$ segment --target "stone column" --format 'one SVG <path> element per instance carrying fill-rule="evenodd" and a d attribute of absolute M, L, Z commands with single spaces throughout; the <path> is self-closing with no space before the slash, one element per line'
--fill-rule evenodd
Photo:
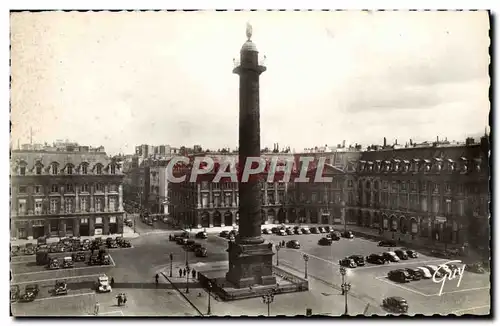
<path fill-rule="evenodd" d="M 311 214 L 309 209 L 306 209 L 306 224 L 311 224 Z"/>
<path fill-rule="evenodd" d="M 196 226 L 198 229 L 202 227 L 201 222 L 201 217 L 202 219 L 201 214 L 202 214 L 201 211 L 197 211 L 196 214 Z"/>
<path fill-rule="evenodd" d="M 124 214 L 123 213 L 117 216 L 117 233 L 120 234 L 124 232 L 124 221 L 123 223 L 124 218 Z"/>
<path fill-rule="evenodd" d="M 266 182 L 264 182 L 264 206 L 268 206 L 269 205 L 268 198 L 268 183 Z M 260 195 L 260 191 L 259 189 L 259 193 Z M 260 189 L 260 186 L 259 187 Z"/>
<path fill-rule="evenodd" d="M 109 226 L 109 222 L 110 216 L 103 216 L 103 234 L 105 235 L 109 235 L 110 233 Z"/>
<path fill-rule="evenodd" d="M 95 216 L 89 216 L 88 220 L 89 226 L 89 236 L 94 236 L 95 234 Z"/>
<path fill-rule="evenodd" d="M 50 237 L 50 220 L 48 219 L 47 218 L 44 222 L 44 232 L 46 237 Z"/>
<path fill-rule="evenodd" d="M 234 188 L 232 190 L 232 207 L 237 207 L 236 198 L 236 194 L 237 194 Z"/>
<path fill-rule="evenodd" d="M 233 227 L 237 226 L 236 219 L 236 211 L 231 211 L 232 215 L 232 225 Z M 234 195 L 234 192 L 233 193 Z"/>
<path fill-rule="evenodd" d="M 32 240 L 33 238 L 33 230 L 32 221 L 30 220 L 31 221 L 27 221 L 26 225 L 25 225 L 27 233 L 27 236 L 28 240 Z"/>
<path fill-rule="evenodd" d="M 280 204 L 280 202 L 278 194 L 278 185 L 275 181 L 274 185 L 275 201 L 275 203 L 272 203 L 278 205 Z"/>
<path fill-rule="evenodd" d="M 201 208 L 201 184 L 198 183 L 197 186 L 197 204 L 198 208 Z"/>
<path fill-rule="evenodd" d="M 212 228 L 213 226 L 213 214 L 214 214 L 211 210 L 209 213 L 208 211 L 209 217 L 209 227 Z"/>
<path fill-rule="evenodd" d="M 60 195 L 60 208 L 59 213 L 61 214 L 65 213 L 65 205 L 64 196 L 62 195 Z"/>
<path fill-rule="evenodd" d="M 288 214 L 288 209 L 283 209 L 283 210 L 285 217 L 285 223 L 289 223 Z"/>
<path fill-rule="evenodd" d="M 73 233 L 75 237 L 79 237 L 80 235 L 80 219 L 81 218 L 77 217 L 73 219 Z"/>
<path fill-rule="evenodd" d="M 123 204 L 123 186 L 121 183 L 118 188 L 119 194 L 119 205 L 118 210 L 119 212 L 123 212 L 124 211 Z"/>
<path fill-rule="evenodd" d="M 214 207 L 213 194 L 213 183 L 209 183 L 209 207 L 212 208 Z"/>
<path fill-rule="evenodd" d="M 59 222 L 59 235 L 62 235 L 60 234 L 66 235 L 66 225 L 65 220 L 60 219 Z"/>
<path fill-rule="evenodd" d="M 90 199 L 90 205 L 89 212 L 95 212 L 94 199 L 94 185 L 90 185 Z M 90 230 L 90 225 L 89 228 Z"/>
<path fill-rule="evenodd" d="M 109 190 L 108 184 L 105 184 L 104 187 L 104 212 L 108 212 L 108 188 Z"/>

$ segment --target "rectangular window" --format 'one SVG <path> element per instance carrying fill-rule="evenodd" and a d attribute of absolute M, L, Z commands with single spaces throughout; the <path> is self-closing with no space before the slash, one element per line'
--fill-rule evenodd
<path fill-rule="evenodd" d="M 102 206 L 102 198 L 96 198 L 95 201 L 95 211 L 97 212 L 101 212 Z"/>
<path fill-rule="evenodd" d="M 439 191 L 439 185 L 438 183 L 434 183 L 433 186 L 433 191 L 436 193 L 440 192 Z"/>
<path fill-rule="evenodd" d="M 410 190 L 412 191 L 416 191 L 416 183 L 413 181 L 411 181 L 410 186 Z"/>
<path fill-rule="evenodd" d="M 392 182 L 392 191 L 398 191 L 398 189 L 397 182 L 393 181 L 395 182 Z"/>
<path fill-rule="evenodd" d="M 352 180 L 348 180 L 348 187 L 351 188 L 352 188 L 353 184 Z"/>
<path fill-rule="evenodd" d="M 59 190 L 58 185 L 53 184 L 51 187 L 51 191 L 52 193 L 56 193 L 60 191 Z"/>
<path fill-rule="evenodd" d="M 50 202 L 50 213 L 54 214 L 58 212 L 58 200 L 56 199 L 51 199 Z"/>
<path fill-rule="evenodd" d="M 434 213 L 438 213 L 439 211 L 439 199 L 435 197 L 433 197 L 432 200 L 432 212 Z"/>
<path fill-rule="evenodd" d="M 452 200 L 450 199 L 446 199 L 446 212 L 447 214 L 451 214 L 452 212 Z"/>
<path fill-rule="evenodd" d="M 383 189 L 387 189 L 388 187 L 388 182 L 387 181 L 383 181 Z"/>
<path fill-rule="evenodd" d="M 80 220 L 80 224 L 88 224 L 88 218 L 83 218 L 81 219 Z"/>
<path fill-rule="evenodd" d="M 88 184 L 82 184 L 81 187 L 81 192 L 89 192 L 89 189 Z"/>
<path fill-rule="evenodd" d="M 72 213 L 73 209 L 73 205 L 72 200 L 71 198 L 66 198 L 65 201 L 65 213 Z"/>
<path fill-rule="evenodd" d="M 464 185 L 462 184 L 458 184 L 457 187 L 457 192 L 460 193 L 464 193 Z"/>
<path fill-rule="evenodd" d="M 95 224 L 102 224 L 103 223 L 102 218 L 103 217 L 96 217 L 95 220 Z"/>
<path fill-rule="evenodd" d="M 74 192 L 74 188 L 73 184 L 67 184 L 66 187 L 66 192 Z"/>
<path fill-rule="evenodd" d="M 117 185 L 115 184 L 110 184 L 109 187 L 109 191 L 112 192 L 116 192 L 117 190 Z M 156 187 L 157 192 L 159 192 L 159 187 Z"/>
<path fill-rule="evenodd" d="M 36 194 L 40 194 L 41 192 L 41 187 L 40 185 L 36 185 L 34 188 L 34 193 Z"/>
<path fill-rule="evenodd" d="M 42 167 L 40 166 L 36 166 L 36 170 L 35 168 L 36 172 L 36 175 L 41 175 L 42 173 Z"/>
<path fill-rule="evenodd" d="M 109 219 L 109 223 L 116 223 L 116 217 L 115 216 L 111 216 Z"/>
<path fill-rule="evenodd" d="M 57 165 L 53 164 L 55 165 L 52 165 L 52 167 L 51 171 L 53 175 L 57 175 L 58 173 L 58 169 Z"/>
<path fill-rule="evenodd" d="M 317 201 L 317 195 L 314 191 L 311 195 L 311 199 L 312 203 L 316 203 Z"/>
<path fill-rule="evenodd" d="M 421 208 L 422 212 L 426 212 L 428 211 L 427 202 L 427 197 L 421 197 Z"/>
<path fill-rule="evenodd" d="M 421 192 L 422 191 L 427 191 L 427 183 L 426 181 L 422 181 L 420 185 Z"/>
<path fill-rule="evenodd" d="M 68 175 L 72 175 L 73 173 L 73 167 L 69 165 L 67 167 L 67 173 Z"/>
<path fill-rule="evenodd" d="M 406 188 L 407 186 L 405 181 L 401 182 L 401 189 L 404 191 L 406 191 Z"/>
<path fill-rule="evenodd" d="M 80 208 L 81 212 L 86 212 L 87 210 L 88 205 L 88 201 L 87 197 L 81 197 L 80 202 Z"/>
<path fill-rule="evenodd" d="M 87 170 L 87 165 L 82 165 L 82 174 L 85 175 L 88 173 Z"/>
<path fill-rule="evenodd" d="M 19 170 L 19 174 L 22 176 L 24 176 L 26 172 L 26 167 L 22 166 L 21 166 Z"/>
<path fill-rule="evenodd" d="M 458 203 L 458 213 L 460 216 L 464 216 L 464 200 L 459 200 Z"/>
<path fill-rule="evenodd" d="M 102 175 L 102 166 L 100 165 L 99 164 L 96 168 L 96 174 L 100 175 L 101 173 Z"/>
<path fill-rule="evenodd" d="M 451 184 L 449 183 L 445 183 L 445 188 L 446 192 L 450 192 L 451 190 Z"/>
<path fill-rule="evenodd" d="M 19 193 L 24 194 L 27 192 L 27 187 L 25 186 L 19 186 Z"/>
<path fill-rule="evenodd" d="M 95 185 L 95 191 L 98 192 L 102 192 L 103 190 L 103 185 L 98 183 L 96 184 Z"/>
<path fill-rule="evenodd" d="M 43 201 L 39 200 L 35 202 L 35 215 L 42 215 L 42 202 Z"/>
<path fill-rule="evenodd" d="M 116 169 L 114 163 L 113 166 L 112 164 L 110 168 L 111 170 L 111 174 L 115 174 L 116 173 Z"/>
<path fill-rule="evenodd" d="M 19 199 L 18 206 L 18 214 L 21 215 L 25 215 L 26 213 L 26 200 L 24 199 L 20 200 Z"/>
<path fill-rule="evenodd" d="M 109 200 L 109 211 L 113 212 L 116 211 L 116 201 L 114 197 L 110 197 Z"/>

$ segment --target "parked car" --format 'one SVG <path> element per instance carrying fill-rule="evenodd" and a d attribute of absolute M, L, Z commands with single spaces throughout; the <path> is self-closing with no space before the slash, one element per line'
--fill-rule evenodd
<path fill-rule="evenodd" d="M 318 227 L 319 234 L 320 233 L 325 233 L 326 232 L 324 228 L 322 227 Z"/>
<path fill-rule="evenodd" d="M 107 244 L 108 248 L 117 248 L 119 247 L 117 242 L 114 240 L 113 240 L 108 243 Z"/>
<path fill-rule="evenodd" d="M 325 233 L 330 233 L 332 230 L 333 229 L 329 226 L 326 226 L 324 227 Z"/>
<path fill-rule="evenodd" d="M 182 238 L 178 237 L 177 239 L 176 237 L 176 243 L 179 245 L 185 245 L 187 243 L 188 239 L 184 238 Z"/>
<path fill-rule="evenodd" d="M 409 258 L 406 252 L 402 250 L 396 250 L 394 251 L 397 256 L 402 260 L 408 260 Z"/>
<path fill-rule="evenodd" d="M 397 270 L 393 270 L 388 273 L 388 278 L 393 281 L 401 283 L 406 283 L 411 281 L 413 279 L 412 278 L 408 272 L 403 269 L 399 269 Z"/>
<path fill-rule="evenodd" d="M 263 228 L 262 230 L 262 234 L 271 234 L 272 232 L 267 228 Z"/>
<path fill-rule="evenodd" d="M 386 251 L 388 252 L 383 252 L 382 255 L 386 261 L 393 262 L 399 262 L 400 260 L 398 256 L 393 252 L 391 251 Z"/>
<path fill-rule="evenodd" d="M 15 245 L 11 245 L 11 256 L 18 256 L 22 253 L 20 247 L 20 246 Z"/>
<path fill-rule="evenodd" d="M 287 242 L 286 245 L 287 248 L 298 249 L 300 249 L 300 244 L 298 240 L 291 240 Z"/>
<path fill-rule="evenodd" d="M 425 268 L 429 270 L 432 275 L 436 274 L 436 276 L 441 277 L 445 276 L 444 275 L 444 273 L 440 270 L 439 270 L 438 266 L 432 265 L 426 265 Z"/>
<path fill-rule="evenodd" d="M 302 228 L 301 230 L 303 234 L 311 234 L 311 232 L 309 228 Z"/>
<path fill-rule="evenodd" d="M 39 286 L 36 284 L 29 284 L 31 285 L 27 285 L 25 289 L 25 292 L 21 298 L 21 301 L 26 302 L 34 301 L 38 295 L 39 293 Z"/>
<path fill-rule="evenodd" d="M 66 282 L 62 281 L 56 281 L 56 283 L 54 287 L 54 292 L 56 296 L 61 295 L 67 295 L 68 293 L 67 285 Z"/>
<path fill-rule="evenodd" d="M 78 262 L 84 262 L 86 257 L 84 252 L 80 252 L 82 251 L 78 252 L 77 252 L 72 255 L 73 261 Z"/>
<path fill-rule="evenodd" d="M 200 247 L 202 248 L 197 248 L 195 251 L 195 256 L 198 257 L 207 257 L 208 253 L 207 249 L 204 247 Z"/>
<path fill-rule="evenodd" d="M 125 248 L 130 248 L 131 246 L 131 242 L 129 240 L 125 239 L 121 241 L 120 246 L 120 247 Z"/>
<path fill-rule="evenodd" d="M 192 246 L 196 243 L 195 242 L 194 240 L 190 240 L 188 239 L 184 245 L 186 250 L 190 251 L 194 251 L 194 247 Z"/>
<path fill-rule="evenodd" d="M 427 279 L 428 279 L 432 278 L 433 274 L 429 271 L 430 270 L 424 267 L 417 267 L 416 269 L 420 270 L 422 274 L 422 278 Z"/>
<path fill-rule="evenodd" d="M 316 227 L 311 227 L 310 230 L 311 233 L 314 234 L 318 234 L 319 232 L 318 228 Z"/>
<path fill-rule="evenodd" d="M 277 227 L 272 227 L 271 229 L 271 233 L 276 234 L 278 233 L 279 228 Z"/>
<path fill-rule="evenodd" d="M 383 256 L 378 254 L 372 254 L 368 256 L 367 255 L 366 260 L 367 262 L 373 264 L 384 264 L 385 262 L 385 260 Z"/>
<path fill-rule="evenodd" d="M 465 270 L 470 272 L 475 273 L 482 274 L 486 272 L 480 263 L 475 263 L 473 264 L 466 264 Z"/>
<path fill-rule="evenodd" d="M 293 235 L 294 233 L 294 232 L 291 228 L 287 228 L 286 230 L 286 234 L 289 235 Z"/>
<path fill-rule="evenodd" d="M 341 235 L 340 233 L 336 231 L 332 231 L 330 234 L 331 239 L 334 241 L 339 241 L 341 239 Z"/>
<path fill-rule="evenodd" d="M 48 265 L 49 269 L 53 270 L 61 268 L 60 267 L 60 263 L 58 259 L 54 257 L 50 258 L 49 257 L 49 261 Z"/>
<path fill-rule="evenodd" d="M 452 273 L 456 273 L 455 274 L 457 273 L 454 271 L 458 271 L 461 269 L 455 264 L 449 263 L 451 264 L 447 264 Z"/>
<path fill-rule="evenodd" d="M 68 256 L 67 256 L 63 258 L 62 267 L 65 268 L 72 268 L 74 267 L 74 263 L 72 257 Z"/>
<path fill-rule="evenodd" d="M 302 235 L 303 234 L 300 228 L 295 228 L 294 230 L 294 234 L 297 235 Z"/>
<path fill-rule="evenodd" d="M 332 244 L 332 240 L 331 239 L 326 237 L 322 237 L 318 242 L 319 245 L 326 246 L 330 246 Z"/>
<path fill-rule="evenodd" d="M 347 258 L 353 259 L 357 265 L 358 266 L 364 266 L 365 264 L 365 260 L 363 256 L 361 255 L 352 255 Z"/>
<path fill-rule="evenodd" d="M 386 309 L 392 312 L 401 313 L 407 313 L 409 308 L 407 302 L 404 298 L 400 297 L 388 297 L 383 300 L 382 306 Z"/>
<path fill-rule="evenodd" d="M 34 255 L 36 250 L 35 249 L 34 245 L 31 243 L 27 243 L 24 250 L 24 254 L 27 255 Z"/>
<path fill-rule="evenodd" d="M 345 231 L 343 232 L 342 233 L 342 237 L 350 239 L 353 239 L 354 237 L 354 233 L 353 235 L 352 231 Z"/>
<path fill-rule="evenodd" d="M 352 259 L 347 257 L 340 260 L 339 261 L 339 265 L 345 267 L 352 268 L 356 268 L 357 266 L 356 262 Z"/>
<path fill-rule="evenodd" d="M 227 231 L 221 231 L 219 234 L 220 237 L 224 238 L 228 238 L 229 236 L 229 232 Z"/>
<path fill-rule="evenodd" d="M 208 237 L 207 233 L 203 231 L 199 232 L 195 235 L 196 238 L 201 239 L 207 239 Z"/>
<path fill-rule="evenodd" d="M 385 247 L 396 247 L 397 245 L 396 241 L 394 240 L 383 240 L 378 243 L 378 246 Z"/>
<path fill-rule="evenodd" d="M 420 280 L 425 277 L 424 276 L 422 271 L 416 268 L 405 268 L 405 271 L 411 276 L 412 280 L 416 281 Z"/>
<path fill-rule="evenodd" d="M 405 251 L 409 258 L 418 258 L 418 253 L 416 251 L 412 250 L 405 250 Z"/>
<path fill-rule="evenodd" d="M 112 288 L 110 284 L 108 276 L 104 274 L 104 275 L 99 276 L 97 282 L 97 292 L 102 293 L 112 292 Z"/>
<path fill-rule="evenodd" d="M 286 236 L 287 234 L 285 230 L 283 229 L 279 229 L 277 234 L 281 236 Z"/>

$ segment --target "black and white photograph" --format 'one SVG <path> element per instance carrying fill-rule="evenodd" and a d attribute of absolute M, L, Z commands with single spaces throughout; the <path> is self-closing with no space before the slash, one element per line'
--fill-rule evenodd
<path fill-rule="evenodd" d="M 328 318 L 351 316 L 491 316 L 491 164 L 490 41 L 491 15 L 487 10 L 467 11 L 348 10 L 340 11 L 138 11 L 25 11 L 10 11 L 10 195 L 10 309 L 12 317 L 274 317 L 317 316 Z"/>

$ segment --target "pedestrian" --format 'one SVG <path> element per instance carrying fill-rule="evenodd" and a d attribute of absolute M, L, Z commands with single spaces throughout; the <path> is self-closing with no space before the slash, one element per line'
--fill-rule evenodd
<path fill-rule="evenodd" d="M 99 314 L 99 310 L 100 306 L 98 301 L 96 301 L 94 309 L 94 315 L 98 316 L 97 315 Z"/>
<path fill-rule="evenodd" d="M 179 272 L 179 276 L 181 279 L 182 275 L 182 270 L 180 267 Z"/>
<path fill-rule="evenodd" d="M 114 277 L 112 277 L 110 283 L 111 287 L 114 287 L 114 282 L 115 284 Z"/>
<path fill-rule="evenodd" d="M 124 305 L 125 305 L 127 301 L 127 297 L 125 293 L 123 293 L 123 301 Z"/>
<path fill-rule="evenodd" d="M 183 277 L 186 277 L 187 273 L 187 271 L 184 267 L 183 272 Z"/>
<path fill-rule="evenodd" d="M 196 272 L 194 268 L 192 271 L 192 278 L 195 279 L 196 277 Z"/>

